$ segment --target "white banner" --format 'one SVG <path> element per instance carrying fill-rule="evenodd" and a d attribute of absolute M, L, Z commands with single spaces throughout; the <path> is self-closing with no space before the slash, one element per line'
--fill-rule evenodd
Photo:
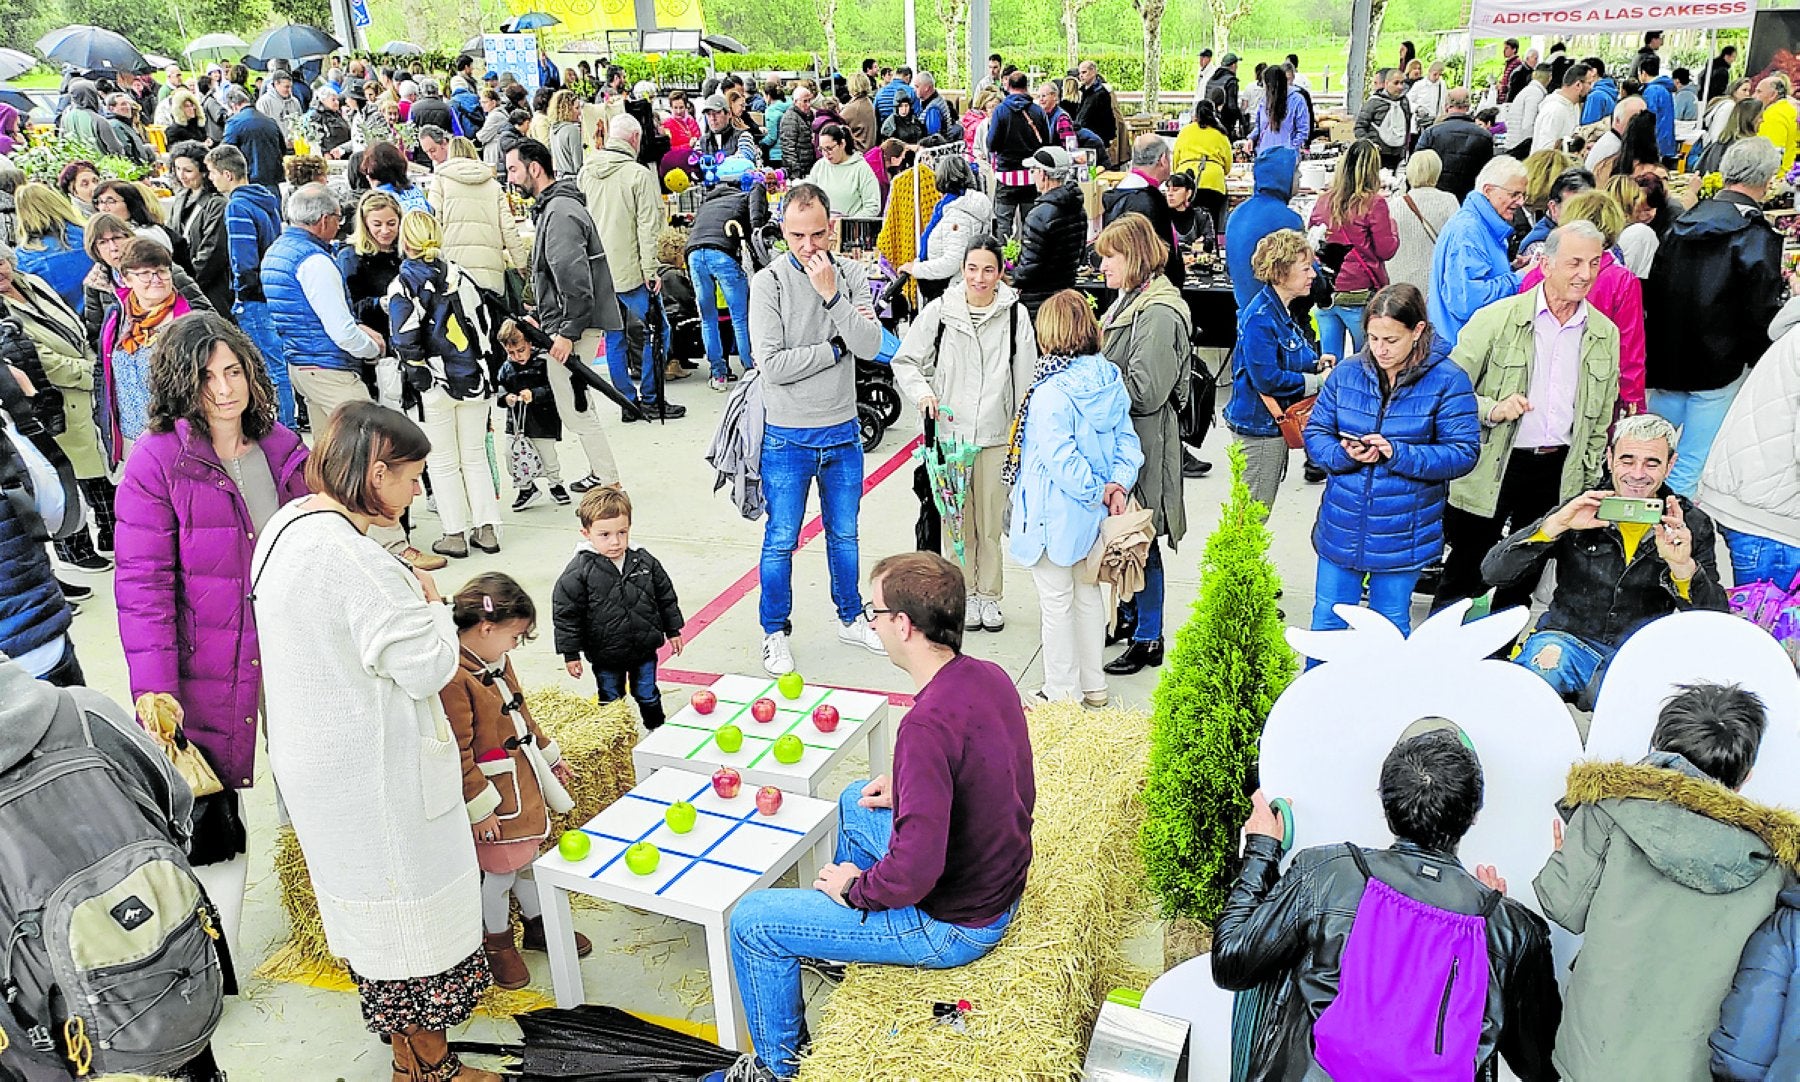
<path fill-rule="evenodd" d="M 498 73 L 510 72 L 531 92 L 539 87 L 538 46 L 536 34 L 528 32 L 517 34 L 483 34 L 486 68 Z"/>
<path fill-rule="evenodd" d="M 1580 33 L 1749 27 L 1755 14 L 1757 0 L 1689 0 L 1685 2 L 1631 3 L 1618 0 L 1474 0 L 1471 18 L 1472 27 L 1477 37 L 1504 37 L 1522 34 Z"/>

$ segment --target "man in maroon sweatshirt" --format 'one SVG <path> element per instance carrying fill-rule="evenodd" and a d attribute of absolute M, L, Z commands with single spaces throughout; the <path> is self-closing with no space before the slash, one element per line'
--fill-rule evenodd
<path fill-rule="evenodd" d="M 1035 792 L 1030 743 L 1021 702 L 1012 680 L 998 665 L 960 654 L 966 604 L 964 577 L 957 566 L 932 553 L 914 552 L 884 558 L 871 574 L 871 597 L 864 610 L 895 665 L 906 671 L 918 687 L 914 705 L 898 725 L 893 775 L 851 785 L 841 796 L 836 861 L 822 870 L 811 889 L 770 889 L 740 901 L 730 920 L 730 951 L 755 1050 L 733 1069 L 732 1078 L 762 1082 L 794 1076 L 804 1016 L 800 979 L 802 957 L 950 969 L 981 958 L 999 942 L 1023 892 L 1032 855 L 1030 834 Z"/>

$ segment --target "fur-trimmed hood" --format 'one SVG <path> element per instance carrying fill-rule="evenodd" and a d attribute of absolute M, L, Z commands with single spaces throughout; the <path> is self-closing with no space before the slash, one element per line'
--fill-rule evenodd
<path fill-rule="evenodd" d="M 1636 765 L 1619 762 L 1586 762 L 1571 767 L 1565 801 L 1570 807 L 1585 804 L 1601 806 L 1662 875 L 1689 888 L 1712 894 L 1729 893 L 1753 884 L 1777 861 L 1791 873 L 1800 871 L 1800 817 L 1789 810 L 1757 804 L 1712 779 L 1679 755 L 1657 752 Z"/>

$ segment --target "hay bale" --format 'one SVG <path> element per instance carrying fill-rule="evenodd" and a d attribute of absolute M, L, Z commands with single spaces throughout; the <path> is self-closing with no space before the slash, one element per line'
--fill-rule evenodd
<path fill-rule="evenodd" d="M 1105 994 L 1120 981 L 1138 976 L 1121 954 L 1128 932 L 1147 912 L 1135 842 L 1142 812 L 1139 800 L 1147 758 L 1149 716 L 1138 711 L 1089 711 L 1072 704 L 1049 704 L 1030 712 L 1037 794 L 1033 828 L 1034 860 L 1019 911 L 1000 944 L 986 957 L 964 968 L 934 971 L 885 966 L 854 966 L 826 1004 L 800 1075 L 801 1082 L 831 1082 L 841 1079 L 995 1082 L 1004 1079 L 1072 1079 L 1079 1073 L 1092 1026 Z M 973 1003 L 964 1034 L 933 1021 L 932 1004 L 962 999 Z"/>
<path fill-rule="evenodd" d="M 553 816 L 547 850 L 563 830 L 585 823 L 635 785 L 631 753 L 638 735 L 635 708 L 628 699 L 602 706 L 590 699 L 556 687 L 528 693 L 529 708 L 547 736 L 556 741 L 577 776 L 569 788 L 576 805 L 570 813 Z M 281 904 L 289 920 L 290 935 L 257 970 L 257 976 L 274 980 L 297 981 L 323 987 L 351 987 L 346 971 L 327 945 L 305 859 L 291 826 L 278 829 L 274 862 Z M 482 1006 L 493 1013 L 510 1014 L 544 1005 L 543 996 L 524 990 L 510 993 L 490 988 Z"/>

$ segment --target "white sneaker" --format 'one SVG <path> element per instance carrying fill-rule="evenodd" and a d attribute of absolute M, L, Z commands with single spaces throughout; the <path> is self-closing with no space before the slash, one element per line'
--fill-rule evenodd
<path fill-rule="evenodd" d="M 709 379 L 709 385 L 711 389 L 716 392 L 726 392 L 729 388 L 729 384 L 726 379 L 719 377 L 714 377 Z"/>
<path fill-rule="evenodd" d="M 982 613 L 982 604 L 980 599 L 972 594 L 966 599 L 965 618 L 965 630 L 978 630 L 983 626 Z"/>
<path fill-rule="evenodd" d="M 1005 628 L 1005 618 L 997 599 L 984 598 L 979 600 L 980 614 L 980 624 L 983 629 L 990 632 L 999 632 Z"/>
<path fill-rule="evenodd" d="M 872 625 L 860 616 L 850 623 L 840 625 L 839 636 L 841 642 L 862 647 L 877 655 L 886 656 L 887 652 Z"/>
<path fill-rule="evenodd" d="M 778 631 L 765 635 L 762 646 L 762 663 L 766 672 L 774 677 L 795 671 L 795 665 L 788 642 L 788 635 L 784 632 Z"/>

